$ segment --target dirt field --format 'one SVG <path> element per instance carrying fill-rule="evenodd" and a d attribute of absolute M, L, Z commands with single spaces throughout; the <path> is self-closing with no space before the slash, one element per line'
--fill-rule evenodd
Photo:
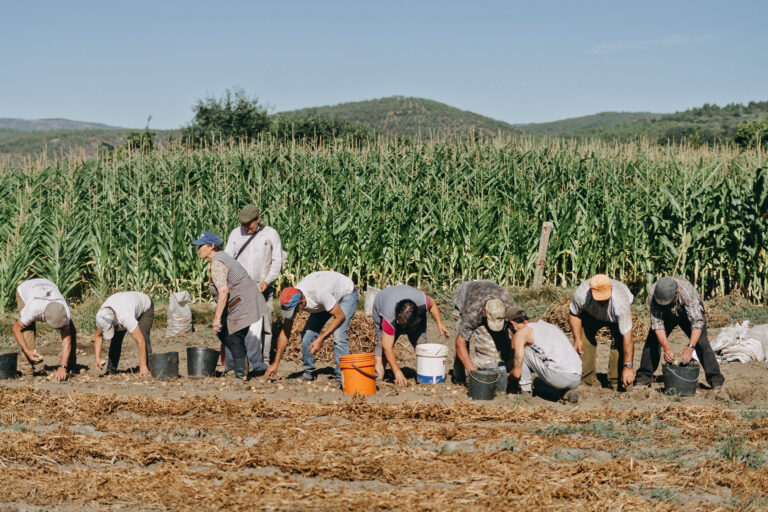
<path fill-rule="evenodd" d="M 768 407 L 768 367 L 764 364 L 724 364 L 725 391 L 714 393 L 702 384 L 695 398 L 668 397 L 660 392 L 661 385 L 620 393 L 599 387 L 580 388 L 581 400 L 577 406 L 508 394 L 486 403 L 470 402 L 463 387 L 452 385 L 415 385 L 401 391 L 385 381 L 373 398 L 348 397 L 330 379 L 330 363 L 317 364 L 326 371 L 312 384 L 289 378 L 300 371 L 295 344 L 275 383 L 257 377 L 244 384 L 228 378 L 187 379 L 164 382 L 141 379 L 128 370 L 137 366 L 135 344 L 126 337 L 120 375 L 99 377 L 93 368 L 92 338 L 84 334 L 79 343 L 79 362 L 89 368 L 62 384 L 40 377 L 0 381 L 4 405 L 0 414 L 0 464 L 5 475 L 0 510 L 257 510 L 459 509 L 580 510 L 762 510 L 768 508 Z M 200 324 L 195 333 L 166 341 L 162 327 L 153 331 L 154 352 L 180 351 L 182 377 L 186 374 L 186 346 L 219 347 L 208 326 Z M 365 317 L 358 311 L 352 331 L 352 346 L 364 349 L 371 342 Z M 49 365 L 56 363 L 60 344 L 49 337 L 41 349 Z M 406 368 L 416 368 L 410 345 L 399 350 Z M 607 365 L 607 346 L 599 346 L 598 369 Z M 678 331 L 672 341 L 678 351 L 685 344 Z M 643 339 L 634 347 L 638 364 Z M 430 338 L 438 339 L 430 321 Z"/>

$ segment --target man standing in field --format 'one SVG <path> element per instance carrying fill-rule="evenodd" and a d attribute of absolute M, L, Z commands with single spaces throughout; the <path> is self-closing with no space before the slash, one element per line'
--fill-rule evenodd
<path fill-rule="evenodd" d="M 283 267 L 282 245 L 279 234 L 271 227 L 261 223 L 259 207 L 247 204 L 239 213 L 240 226 L 231 232 L 224 250 L 243 266 L 248 274 L 256 283 L 266 302 L 267 310 L 261 322 L 257 322 L 250 327 L 245 339 L 247 355 L 255 372 L 265 372 L 269 361 L 272 339 L 272 322 L 274 285 Z M 232 369 L 232 355 L 225 347 L 227 369 Z"/>
<path fill-rule="evenodd" d="M 323 342 L 332 334 L 334 339 L 335 373 L 337 381 L 341 379 L 341 372 L 339 366 L 339 357 L 349 354 L 347 332 L 358 303 L 358 291 L 353 282 L 349 277 L 334 271 L 321 271 L 309 274 L 294 287 L 287 287 L 280 293 L 281 312 L 284 319 L 283 326 L 279 334 L 275 359 L 267 370 L 265 376 L 269 378 L 275 376 L 282 356 L 291 334 L 295 314 L 303 310 L 311 313 L 304 328 L 302 338 L 303 380 L 315 380 L 315 355 L 319 350 Z M 321 335 L 321 330 L 330 319 L 329 327 Z"/>
<path fill-rule="evenodd" d="M 373 304 L 372 317 L 377 343 L 375 348 L 376 372 L 379 379 L 383 378 L 384 370 L 384 356 L 394 372 L 396 386 L 406 386 L 407 382 L 396 360 L 394 352 L 394 343 L 400 335 L 405 334 L 414 348 L 419 344 L 427 343 L 427 310 L 431 314 L 437 324 L 438 332 L 447 337 L 449 333 L 443 323 L 440 312 L 434 300 L 423 292 L 407 285 L 388 286 L 377 294 Z"/>
<path fill-rule="evenodd" d="M 62 352 L 59 366 L 54 375 L 55 380 L 59 382 L 67 378 L 68 370 L 74 370 L 76 363 L 76 330 L 71 318 L 71 314 L 64 298 L 55 284 L 47 279 L 31 279 L 22 283 L 17 287 L 16 296 L 19 318 L 12 328 L 12 332 L 24 355 L 20 363 L 22 375 L 29 376 L 33 375 L 39 369 L 35 365 L 42 362 L 43 358 L 36 350 L 35 338 L 36 332 L 36 323 L 40 321 L 47 323 L 50 328 L 59 329 L 62 343 Z"/>
<path fill-rule="evenodd" d="M 597 333 L 603 327 L 609 328 L 612 338 L 608 370 L 608 383 L 615 390 L 619 384 L 627 388 L 634 382 L 633 357 L 632 322 L 630 305 L 634 298 L 629 289 L 621 282 L 614 280 L 603 274 L 598 274 L 589 280 L 583 282 L 575 291 L 570 306 L 570 324 L 574 338 L 574 348 L 582 357 L 582 383 L 591 386 L 595 380 Z M 619 370 L 619 364 L 623 364 L 621 374 Z"/>
<path fill-rule="evenodd" d="M 507 376 L 519 381 L 521 391 L 529 396 L 532 391 L 533 373 L 550 388 L 560 393 L 567 402 L 574 403 L 578 402 L 578 392 L 574 390 L 580 385 L 582 370 L 582 361 L 564 333 L 556 326 L 541 320 L 537 322 L 530 322 L 524 310 L 515 306 L 507 311 L 507 318 L 514 333 L 512 344 L 514 355 L 513 367 Z"/>
<path fill-rule="evenodd" d="M 97 370 L 102 371 L 101 354 L 103 339 L 110 340 L 106 374 L 116 374 L 121 355 L 123 339 L 126 333 L 130 333 L 132 337 L 137 344 L 139 357 L 139 375 L 143 377 L 151 376 L 148 360 L 152 352 L 151 348 L 150 333 L 152 327 L 154 315 L 154 306 L 150 296 L 140 292 L 120 292 L 112 295 L 103 303 L 96 315 L 96 331 L 94 336 L 95 356 L 95 365 Z"/>
<path fill-rule="evenodd" d="M 453 382 L 465 382 L 466 376 L 465 371 L 492 366 L 496 369 L 501 362 L 510 370 L 511 345 L 506 325 L 506 309 L 516 306 L 515 302 L 506 290 L 494 282 L 487 280 L 476 280 L 462 283 L 457 289 L 454 300 L 454 315 L 458 317 Z M 471 340 L 473 351 L 471 356 L 468 347 Z"/>
<path fill-rule="evenodd" d="M 708 341 L 705 312 L 701 297 L 689 281 L 680 277 L 664 277 L 655 283 L 649 292 L 649 301 L 651 320 L 651 326 L 643 348 L 640 366 L 634 383 L 641 386 L 650 385 L 653 379 L 653 374 L 659 363 L 661 349 L 667 362 L 673 363 L 675 355 L 669 344 L 668 335 L 679 325 L 690 341 L 682 352 L 681 361 L 684 365 L 691 360 L 694 350 L 704 369 L 707 381 L 713 389 L 722 388 L 724 381 L 716 357 Z"/>

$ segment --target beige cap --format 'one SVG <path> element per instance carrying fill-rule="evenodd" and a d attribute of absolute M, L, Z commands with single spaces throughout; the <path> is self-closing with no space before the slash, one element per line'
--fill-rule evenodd
<path fill-rule="evenodd" d="M 97 311 L 96 318 L 96 325 L 102 332 L 103 339 L 110 340 L 114 337 L 114 333 L 115 313 L 110 307 L 102 307 Z"/>
<path fill-rule="evenodd" d="M 59 302 L 51 302 L 44 308 L 44 319 L 51 328 L 60 329 L 64 327 L 68 322 L 67 313 L 65 306 Z"/>
<path fill-rule="evenodd" d="M 489 329 L 495 332 L 501 331 L 504 327 L 506 318 L 506 307 L 502 300 L 498 299 L 489 299 L 485 304 L 486 321 Z"/>
<path fill-rule="evenodd" d="M 610 299 L 612 290 L 610 278 L 604 274 L 598 274 L 590 279 L 590 287 L 593 299 L 597 301 L 602 301 Z"/>

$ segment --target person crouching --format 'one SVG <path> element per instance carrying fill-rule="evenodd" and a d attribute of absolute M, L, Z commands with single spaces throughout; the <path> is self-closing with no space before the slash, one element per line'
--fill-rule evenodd
<path fill-rule="evenodd" d="M 563 396 L 566 401 L 573 403 L 578 402 L 578 394 L 575 390 L 581 382 L 582 364 L 580 357 L 564 333 L 556 326 L 542 320 L 530 322 L 524 310 L 518 307 L 508 308 L 507 319 L 514 332 L 512 346 L 514 351 L 513 368 L 508 374 L 510 378 L 518 380 L 522 393 L 530 396 L 532 392 L 532 374 L 536 374 L 539 379 L 550 388 Z"/>

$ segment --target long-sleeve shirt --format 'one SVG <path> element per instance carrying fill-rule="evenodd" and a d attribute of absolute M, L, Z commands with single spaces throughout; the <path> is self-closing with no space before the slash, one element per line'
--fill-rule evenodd
<path fill-rule="evenodd" d="M 632 330 L 632 319 L 630 306 L 634 298 L 628 287 L 621 282 L 611 279 L 611 297 L 605 305 L 594 300 L 591 290 L 589 280 L 585 281 L 575 290 L 570 307 L 570 313 L 575 316 L 579 316 L 584 312 L 601 321 L 612 323 L 618 323 L 620 332 L 622 336 Z"/>
<path fill-rule="evenodd" d="M 661 306 L 653 299 L 656 284 L 653 285 L 649 293 L 649 302 L 651 318 L 651 330 L 665 330 L 664 319 L 665 315 L 681 316 L 682 314 L 686 315 L 691 325 L 691 329 L 703 329 L 705 322 L 705 315 L 703 303 L 699 294 L 691 283 L 686 279 L 679 277 L 673 277 L 677 285 L 677 294 L 675 300 L 667 306 Z"/>
<path fill-rule="evenodd" d="M 262 225 L 255 237 L 239 255 L 238 253 L 251 236 L 241 227 L 234 229 L 230 234 L 224 251 L 234 258 L 237 254 L 236 259 L 245 269 L 248 274 L 257 284 L 264 281 L 271 285 L 278 277 L 283 266 L 281 241 L 278 232 L 269 226 Z"/>

